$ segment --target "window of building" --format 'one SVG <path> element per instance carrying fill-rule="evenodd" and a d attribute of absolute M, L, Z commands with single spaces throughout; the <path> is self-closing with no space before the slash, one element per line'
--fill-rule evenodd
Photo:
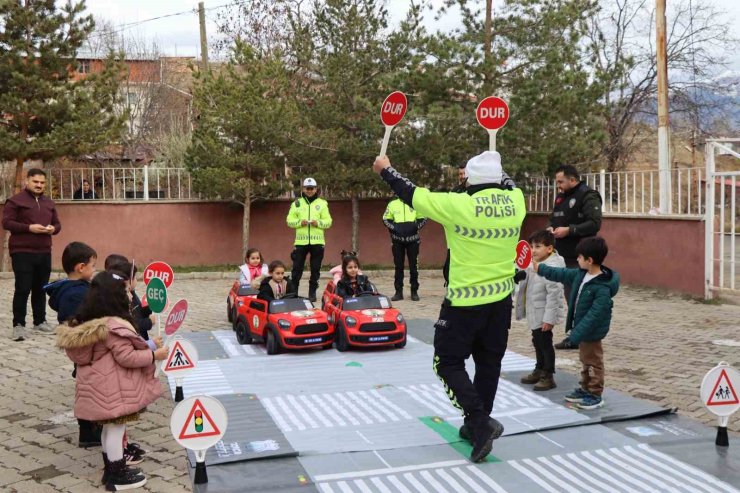
<path fill-rule="evenodd" d="M 90 60 L 78 60 L 78 72 L 81 73 L 85 74 L 90 73 Z"/>

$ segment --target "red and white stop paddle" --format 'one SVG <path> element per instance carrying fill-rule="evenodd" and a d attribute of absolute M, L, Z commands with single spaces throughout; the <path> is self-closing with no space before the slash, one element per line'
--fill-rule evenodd
<path fill-rule="evenodd" d="M 407 99 L 404 93 L 399 91 L 395 91 L 386 97 L 381 107 L 381 118 L 382 122 L 385 126 L 385 133 L 381 148 L 380 156 L 385 156 L 392 129 L 403 119 L 407 109 Z"/>
<path fill-rule="evenodd" d="M 509 109 L 507 104 L 503 99 L 493 96 L 489 96 L 480 102 L 476 110 L 476 116 L 479 124 L 487 130 L 489 134 L 489 151 L 496 151 L 496 137 L 497 131 L 505 125 L 509 118 Z"/>
<path fill-rule="evenodd" d="M 532 258 L 532 250 L 530 245 L 526 240 L 522 240 L 518 242 L 516 249 L 516 259 L 515 263 L 519 269 L 526 269 L 530 265 Z"/>

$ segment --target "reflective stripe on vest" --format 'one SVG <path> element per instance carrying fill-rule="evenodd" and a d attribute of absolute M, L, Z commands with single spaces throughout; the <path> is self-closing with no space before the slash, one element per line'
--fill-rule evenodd
<path fill-rule="evenodd" d="M 491 284 L 459 288 L 448 288 L 447 293 L 447 298 L 451 301 L 455 299 L 467 299 L 490 296 L 496 294 L 505 293 L 514 289 L 514 282 L 511 278 L 505 281 Z"/>
<path fill-rule="evenodd" d="M 471 228 L 455 225 L 454 228 L 454 232 L 465 237 L 483 239 L 491 239 L 515 237 L 519 238 L 520 228 L 505 228 L 479 229 Z"/>

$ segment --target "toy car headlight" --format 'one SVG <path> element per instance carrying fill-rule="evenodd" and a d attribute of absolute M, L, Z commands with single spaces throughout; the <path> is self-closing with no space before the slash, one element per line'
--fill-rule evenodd
<path fill-rule="evenodd" d="M 278 320 L 278 324 L 281 329 L 288 329 L 291 327 L 291 323 L 287 320 L 282 319 Z"/>
<path fill-rule="evenodd" d="M 346 324 L 350 327 L 354 327 L 355 326 L 357 322 L 356 319 L 350 316 L 347 316 L 345 319 Z"/>
<path fill-rule="evenodd" d="M 240 307 L 244 305 L 245 304 L 241 301 L 238 301 L 237 304 L 238 307 Z"/>
<path fill-rule="evenodd" d="M 403 315 L 399 313 L 396 317 L 397 322 L 402 324 L 403 322 L 404 324 L 404 319 Z"/>

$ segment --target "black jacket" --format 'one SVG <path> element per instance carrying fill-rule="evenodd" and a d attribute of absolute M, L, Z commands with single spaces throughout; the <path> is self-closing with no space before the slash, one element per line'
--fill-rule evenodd
<path fill-rule="evenodd" d="M 357 283 L 353 285 L 353 284 L 350 280 L 343 277 L 337 284 L 336 289 L 336 294 L 342 298 L 353 297 L 366 292 L 377 292 L 374 285 L 370 282 L 368 277 L 361 274 L 357 276 Z"/>
<path fill-rule="evenodd" d="M 153 324 L 150 318 L 151 314 L 153 313 L 149 307 L 143 307 L 140 299 L 136 293 L 132 291 L 131 313 L 136 323 L 137 330 L 143 339 L 149 340 L 148 332 L 152 329 Z"/>
<path fill-rule="evenodd" d="M 272 288 L 269 283 L 271 281 L 271 277 L 265 277 L 260 284 L 258 293 L 257 298 L 270 302 L 276 299 L 273 292 Z M 285 293 L 283 296 L 297 292 L 292 282 L 288 276 L 284 278 L 287 284 Z"/>
<path fill-rule="evenodd" d="M 57 312 L 57 321 L 62 324 L 75 316 L 90 287 L 90 282 L 83 280 L 76 280 L 64 279 L 44 286 L 45 291 L 49 296 L 49 306 Z"/>
<path fill-rule="evenodd" d="M 563 193 L 559 193 L 556 197 L 553 212 L 550 217 L 550 224 L 553 228 L 568 227 L 570 232 L 567 237 L 556 239 L 555 248 L 562 257 L 573 260 L 577 256 L 575 252 L 577 244 L 582 238 L 596 235 L 600 229 L 602 217 L 602 202 L 600 194 L 596 191 L 589 188 L 585 182 L 580 182 L 577 186 Z"/>

